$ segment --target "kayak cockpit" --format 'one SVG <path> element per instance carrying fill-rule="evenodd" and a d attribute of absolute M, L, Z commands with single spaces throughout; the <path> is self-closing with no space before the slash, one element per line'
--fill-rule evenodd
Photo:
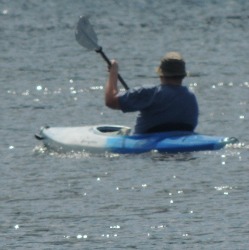
<path fill-rule="evenodd" d="M 130 135 L 131 133 L 131 129 L 132 128 L 123 126 L 115 125 L 100 125 L 102 126 L 98 126 L 94 127 L 94 131 L 97 133 L 108 135 Z"/>

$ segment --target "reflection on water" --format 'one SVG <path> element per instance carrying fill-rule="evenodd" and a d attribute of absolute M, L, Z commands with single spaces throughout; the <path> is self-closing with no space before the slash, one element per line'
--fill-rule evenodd
<path fill-rule="evenodd" d="M 194 160 L 198 158 L 197 154 L 189 152 L 185 153 L 167 154 L 169 153 L 159 153 L 155 151 L 151 152 L 151 154 L 152 160 L 159 161 L 189 161 Z"/>

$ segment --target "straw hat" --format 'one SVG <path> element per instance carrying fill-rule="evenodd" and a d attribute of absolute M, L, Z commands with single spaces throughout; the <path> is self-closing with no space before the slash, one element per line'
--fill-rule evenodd
<path fill-rule="evenodd" d="M 186 77 L 185 62 L 183 58 L 180 53 L 176 52 L 169 52 L 163 57 L 159 66 L 156 70 L 157 72 L 160 76 L 175 77 Z"/>

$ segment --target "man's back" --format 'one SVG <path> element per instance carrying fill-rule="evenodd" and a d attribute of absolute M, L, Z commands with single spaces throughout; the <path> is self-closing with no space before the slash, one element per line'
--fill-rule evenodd
<path fill-rule="evenodd" d="M 158 127 L 158 130 L 192 130 L 196 127 L 198 119 L 198 107 L 196 99 L 193 93 L 189 92 L 188 88 L 181 86 L 162 85 L 154 87 L 134 89 L 119 96 L 120 109 L 124 112 L 140 111 L 140 112 L 137 118 L 135 129 L 135 133 L 157 132 L 152 129 Z"/>

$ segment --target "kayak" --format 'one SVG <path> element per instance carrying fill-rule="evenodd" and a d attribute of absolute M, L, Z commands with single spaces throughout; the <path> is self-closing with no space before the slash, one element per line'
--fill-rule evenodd
<path fill-rule="evenodd" d="M 205 135 L 193 132 L 185 131 L 176 131 L 145 134 L 131 134 L 131 129 L 128 127 L 116 125 L 99 125 L 97 126 L 63 127 L 42 127 L 39 132 L 35 137 L 43 142 L 44 145 L 49 149 L 61 152 L 76 152 L 83 151 L 95 153 L 103 153 L 107 152 L 123 154 L 135 154 L 144 153 L 152 151 L 157 151 L 161 153 L 169 153 L 188 152 L 208 150 L 217 150 L 223 148 L 228 144 L 232 144 L 238 142 L 237 138 L 228 137 Z"/>

